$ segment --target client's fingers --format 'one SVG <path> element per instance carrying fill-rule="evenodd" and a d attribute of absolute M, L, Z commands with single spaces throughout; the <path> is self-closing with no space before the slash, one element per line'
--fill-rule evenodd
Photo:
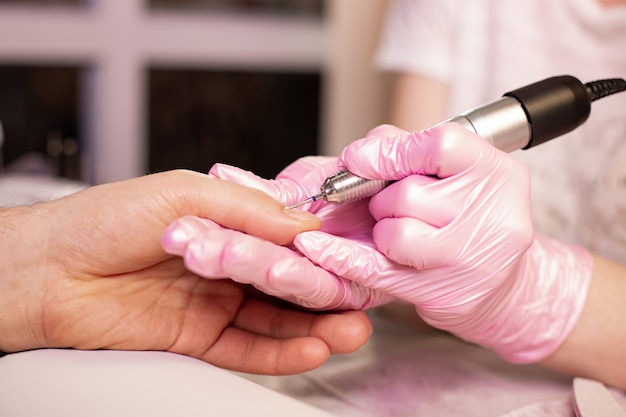
<path fill-rule="evenodd" d="M 246 307 L 241 309 L 234 323 L 237 327 L 256 333 L 280 339 L 303 337 L 314 337 L 325 341 L 333 354 L 340 353 L 348 353 L 357 349 L 366 342 L 372 330 L 371 322 L 363 311 L 349 311 L 337 313 L 313 313 L 306 311 L 299 311 L 286 308 L 280 308 L 274 305 L 252 299 L 246 302 Z"/>
<path fill-rule="evenodd" d="M 200 358 L 217 366 L 242 372 L 259 374 L 280 375 L 297 374 L 315 369 L 328 360 L 331 353 L 327 344 L 318 338 L 310 337 L 304 337 L 281 340 L 263 336 L 233 327 L 229 327 L 223 331 L 221 338 Z"/>
<path fill-rule="evenodd" d="M 210 219 L 221 226 L 258 236 L 279 244 L 286 244 L 291 242 L 296 234 L 305 230 L 315 230 L 321 228 L 321 221 L 313 214 L 300 210 L 285 210 L 284 205 L 267 194 L 258 190 L 198 173 L 173 171 L 168 177 L 164 176 L 159 177 L 160 181 L 150 185 L 156 187 L 154 194 L 172 193 L 166 199 L 173 202 L 177 213 L 170 221 L 188 214 Z M 168 180 L 173 181 L 165 189 Z M 181 183 L 177 187 L 176 182 Z"/>
<path fill-rule="evenodd" d="M 241 309 L 232 327 L 227 328 L 219 340 L 200 358 L 216 365 L 245 372 L 282 375 L 304 372 L 316 368 L 327 360 L 330 354 L 352 352 L 362 346 L 367 340 L 371 332 L 372 326 L 364 312 L 316 315 L 282 308 L 256 300 L 249 300 Z"/>

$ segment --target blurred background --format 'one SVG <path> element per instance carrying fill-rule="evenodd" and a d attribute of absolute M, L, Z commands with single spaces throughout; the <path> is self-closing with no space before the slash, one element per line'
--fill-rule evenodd
<path fill-rule="evenodd" d="M 206 172 L 216 161 L 236 165 L 271 178 L 294 159 L 311 154 L 337 155 L 346 144 L 365 135 L 369 129 L 385 121 L 387 80 L 374 69 L 373 57 L 387 0 L 0 0 L 0 120 L 4 133 L 0 142 L 5 170 L 69 178 L 96 184 L 174 168 L 185 168 Z"/>

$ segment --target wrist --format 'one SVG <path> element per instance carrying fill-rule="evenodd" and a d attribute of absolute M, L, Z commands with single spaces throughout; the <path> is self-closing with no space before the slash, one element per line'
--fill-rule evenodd
<path fill-rule="evenodd" d="M 573 329 L 580 316 L 586 299 L 593 268 L 592 255 L 584 248 L 571 245 L 538 235 L 526 255 L 515 278 L 510 281 L 491 302 L 490 314 L 494 319 L 488 329 L 483 332 L 482 336 L 487 342 L 481 343 L 511 362 L 524 363 L 536 362 L 546 358 L 556 351 Z"/>
<path fill-rule="evenodd" d="M 45 240 L 41 239 L 43 231 L 37 223 L 42 213 L 38 206 L 0 209 L 0 227 L 3 231 L 3 238 L 0 244 L 0 252 L 2 268 L 0 274 L 0 311 L 4 312 L 0 316 L 0 351 L 9 352 L 35 348 L 44 346 L 44 334 L 41 322 L 42 312 L 43 292 L 41 283 L 42 277 L 46 276 L 44 271 L 40 270 L 43 258 L 39 248 L 45 245 Z"/>

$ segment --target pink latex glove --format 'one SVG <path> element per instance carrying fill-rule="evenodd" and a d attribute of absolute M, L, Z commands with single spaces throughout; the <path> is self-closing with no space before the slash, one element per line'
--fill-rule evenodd
<path fill-rule="evenodd" d="M 363 309 L 390 301 L 392 297 L 385 293 L 361 286 L 352 281 L 341 278 L 320 268 L 291 248 L 280 246 L 236 231 L 225 229 L 208 220 L 195 217 L 186 217 L 173 222 L 163 236 L 163 246 L 168 253 L 183 256 L 188 269 L 206 278 L 230 278 L 238 282 L 251 285 L 266 293 L 308 308 L 330 310 Z M 261 190 L 288 206 L 309 197 L 312 191 L 317 191 L 325 178 L 337 171 L 337 158 L 317 157 L 307 157 L 294 162 L 279 174 L 275 180 L 265 180 L 249 172 L 227 165 L 217 164 L 210 170 L 210 175 Z M 374 246 L 370 236 L 375 222 L 368 210 L 367 201 L 339 206 L 326 205 L 320 202 L 307 205 L 309 210 L 317 214 L 322 220 L 322 231 L 357 241 L 366 246 Z"/>
<path fill-rule="evenodd" d="M 383 291 L 414 304 L 419 315 L 432 326 L 452 332 L 462 338 L 492 349 L 508 360 L 516 362 L 538 361 L 550 355 L 568 335 L 580 314 L 586 295 L 592 267 L 591 255 L 584 249 L 570 246 L 534 234 L 529 207 L 529 179 L 526 168 L 514 158 L 489 145 L 485 140 L 455 124 L 447 124 L 411 134 L 389 126 L 379 127 L 368 137 L 349 145 L 340 158 L 350 171 L 364 178 L 398 180 L 371 199 L 369 207 L 376 220 L 373 237 L 377 250 L 359 243 L 320 232 L 306 232 L 296 236 L 295 246 L 309 258 L 327 270 L 367 287 Z"/>

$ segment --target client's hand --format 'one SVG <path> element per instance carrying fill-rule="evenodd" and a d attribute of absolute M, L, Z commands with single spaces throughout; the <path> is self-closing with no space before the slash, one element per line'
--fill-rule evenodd
<path fill-rule="evenodd" d="M 357 285 L 353 282 L 334 275 L 316 266 L 296 251 L 234 231 L 221 228 L 213 222 L 191 217 L 186 217 L 175 222 L 168 230 L 164 238 L 164 248 L 170 253 L 184 256 L 187 268 L 206 278 L 229 277 L 237 282 L 251 284 L 266 293 L 308 308 L 330 310 L 362 309 L 388 302 L 393 298 L 387 294 Z M 275 180 L 265 180 L 249 172 L 230 166 L 218 164 L 211 169 L 210 175 L 261 190 L 288 206 L 303 200 L 317 192 L 325 178 L 337 172 L 337 159 L 325 157 L 305 157 L 296 161 L 284 169 Z M 322 220 L 322 230 L 337 236 L 341 236 L 373 247 L 371 236 L 374 220 L 367 209 L 367 200 L 355 203 L 338 206 L 317 202 L 305 206 Z"/>
<path fill-rule="evenodd" d="M 367 138 L 349 145 L 342 154 L 342 161 L 350 171 L 365 178 L 395 180 L 390 186 L 372 198 L 369 207 L 376 220 L 373 237 L 377 249 L 322 232 L 305 232 L 296 237 L 294 244 L 306 256 L 327 270 L 367 287 L 385 292 L 414 304 L 421 317 L 432 326 L 452 332 L 465 339 L 493 349 L 507 359 L 520 362 L 541 360 L 556 350 L 571 330 L 580 314 L 591 274 L 592 264 L 590 256 L 584 249 L 568 246 L 534 234 L 529 211 L 529 181 L 526 168 L 511 156 L 492 147 L 483 139 L 454 124 L 446 124 L 423 132 L 409 133 L 387 126 L 377 129 Z"/>
<path fill-rule="evenodd" d="M 275 300 L 252 297 L 246 287 L 229 280 L 206 280 L 187 270 L 179 257 L 166 254 L 161 247 L 161 236 L 168 225 L 181 216 L 192 215 L 208 218 L 231 229 L 253 234 L 278 244 L 288 244 L 298 232 L 320 228 L 320 222 L 315 216 L 298 210 L 286 212 L 282 205 L 261 192 L 197 173 L 185 171 L 172 171 L 115 183 L 92 187 L 65 198 L 27 207 L 0 209 L 1 242 L 0 310 L 0 350 L 8 352 L 45 347 L 91 349 L 164 350 L 189 355 L 223 367 L 241 371 L 274 374 L 296 373 L 313 369 L 325 361 L 330 353 L 342 353 L 354 351 L 367 340 L 371 327 L 362 311 L 339 314 L 311 314 L 289 308 Z"/>

